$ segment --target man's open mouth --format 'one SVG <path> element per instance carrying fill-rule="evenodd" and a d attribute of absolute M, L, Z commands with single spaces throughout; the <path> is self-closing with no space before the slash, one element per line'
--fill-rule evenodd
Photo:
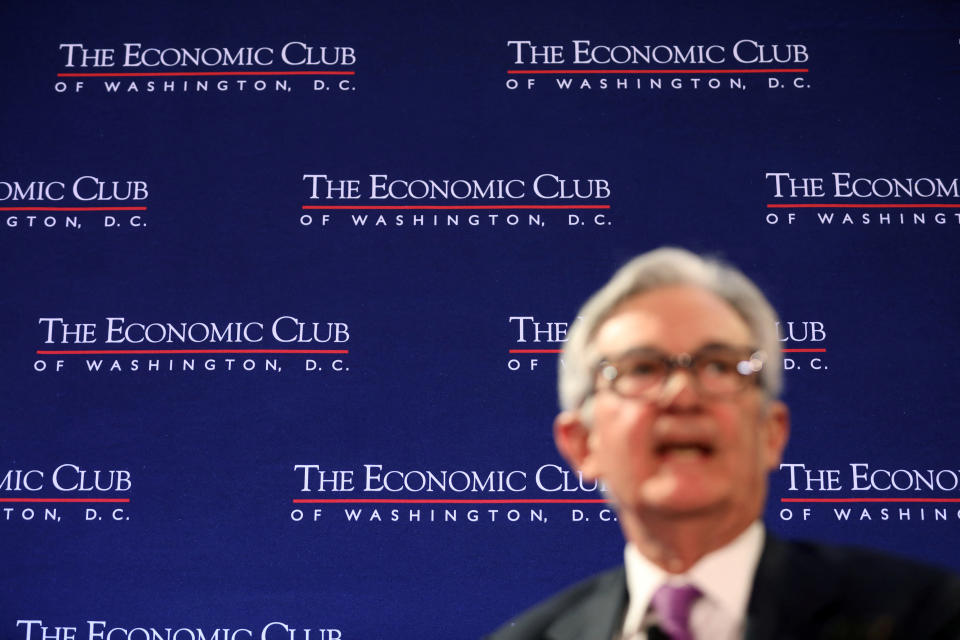
<path fill-rule="evenodd" d="M 704 442 L 665 442 L 656 446 L 655 453 L 658 457 L 706 457 L 712 455 L 715 450 L 712 444 Z"/>

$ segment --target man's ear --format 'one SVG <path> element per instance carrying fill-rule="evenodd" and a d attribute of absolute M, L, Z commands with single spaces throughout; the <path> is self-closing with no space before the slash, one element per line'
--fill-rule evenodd
<path fill-rule="evenodd" d="M 790 428 L 789 408 L 782 401 L 773 401 L 767 409 L 767 413 L 764 421 L 765 427 L 764 439 L 762 443 L 764 448 L 765 462 L 767 469 L 771 471 L 779 469 L 782 458 L 782 454 L 788 441 Z"/>
<path fill-rule="evenodd" d="M 597 476 L 597 472 L 590 440 L 592 431 L 583 423 L 579 410 L 563 411 L 554 420 L 554 438 L 557 449 L 568 463 L 575 470 L 580 471 L 585 478 L 592 479 Z"/>

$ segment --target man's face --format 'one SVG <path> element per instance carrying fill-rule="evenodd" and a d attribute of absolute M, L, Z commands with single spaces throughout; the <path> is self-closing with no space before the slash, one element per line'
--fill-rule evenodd
<path fill-rule="evenodd" d="M 781 402 L 766 402 L 761 389 L 750 383 L 740 392 L 720 398 L 704 397 L 693 383 L 689 369 L 675 369 L 658 390 L 643 399 L 622 397 L 601 383 L 592 400 L 591 425 L 585 426 L 576 418 L 574 432 L 580 433 L 580 454 L 564 451 L 585 476 L 602 478 L 620 510 L 630 510 L 640 517 L 681 517 L 710 514 L 731 522 L 751 522 L 760 515 L 765 497 L 767 472 L 778 465 L 787 434 L 787 413 Z M 668 355 L 693 354 L 705 346 L 719 344 L 739 348 L 757 348 L 746 324 L 726 302 L 706 290 L 690 286 L 662 287 L 627 300 L 600 326 L 592 345 L 599 356 L 612 362 L 630 350 L 651 348 Z M 557 420 L 557 439 L 562 451 L 562 423 L 564 413 Z"/>

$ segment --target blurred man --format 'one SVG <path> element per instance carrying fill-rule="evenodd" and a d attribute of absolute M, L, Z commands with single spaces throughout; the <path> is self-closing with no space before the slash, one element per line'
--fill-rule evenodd
<path fill-rule="evenodd" d="M 625 566 L 590 579 L 544 602 L 503 627 L 492 636 L 497 640 L 519 639 L 590 640 L 856 638 L 960 638 L 960 579 L 928 568 L 866 552 L 779 541 L 766 533 L 760 520 L 766 497 L 768 472 L 778 468 L 789 431 L 789 409 L 779 399 L 783 372 L 774 311 L 758 288 L 736 269 L 678 249 L 660 249 L 635 258 L 585 304 L 568 335 L 560 381 L 562 412 L 555 418 L 554 433 L 558 450 L 586 479 L 601 479 L 626 537 Z"/>

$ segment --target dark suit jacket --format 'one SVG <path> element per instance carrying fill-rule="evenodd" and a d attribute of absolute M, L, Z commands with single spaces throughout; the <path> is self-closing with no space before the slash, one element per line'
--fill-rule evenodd
<path fill-rule="evenodd" d="M 939 570 L 868 551 L 780 541 L 768 534 L 754 581 L 747 613 L 746 640 L 805 640 L 810 639 L 865 640 L 914 639 L 960 640 L 960 578 Z M 608 640 L 619 630 L 627 603 L 625 572 L 622 567 L 591 578 L 547 600 L 495 631 L 489 640 Z"/>

